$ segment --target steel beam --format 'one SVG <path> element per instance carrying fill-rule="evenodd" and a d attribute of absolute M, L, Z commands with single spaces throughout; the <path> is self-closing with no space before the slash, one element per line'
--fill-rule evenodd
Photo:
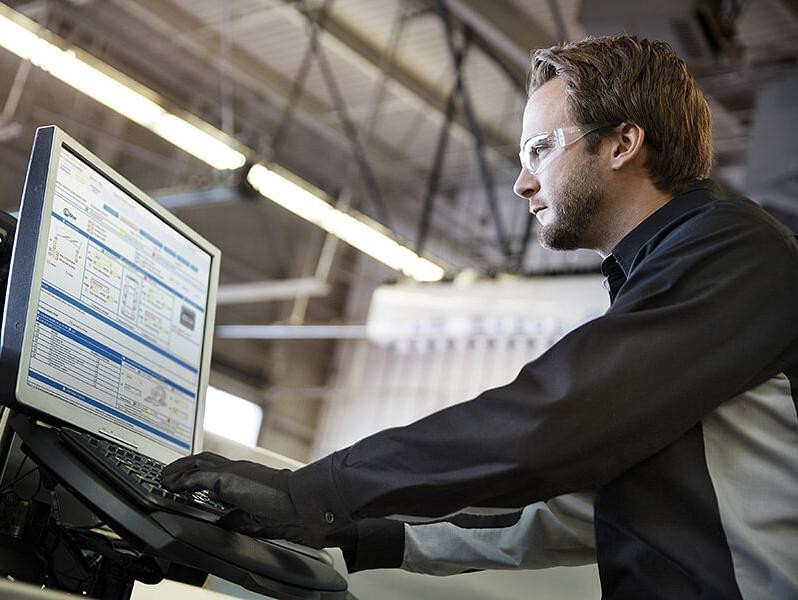
<path fill-rule="evenodd" d="M 235 83 L 240 96 L 258 94 L 260 101 L 267 98 L 274 108 L 282 105 L 292 92 L 293 80 L 283 75 L 248 53 L 235 46 L 231 48 L 229 60 L 224 60 L 217 51 L 222 43 L 221 36 L 213 31 L 200 40 L 192 38 L 192 33 L 205 25 L 193 16 L 170 3 L 163 0 L 109 0 L 121 9 L 155 30 L 176 45 L 182 46 L 205 63 L 211 72 L 229 68 L 228 75 Z M 318 119 L 316 115 L 328 113 L 332 107 L 307 93 L 298 99 L 295 113 L 296 119 L 306 128 L 335 146 L 342 147 L 345 141 L 340 129 Z M 395 149 L 376 140 L 369 149 L 388 162 L 396 160 L 401 156 Z M 285 7 L 280 16 L 298 20 L 305 18 L 293 7 Z M 420 165 L 414 165 L 417 176 L 425 172 Z M 79 20 L 79 13 L 69 16 Z M 274 115 L 275 120 L 280 116 Z"/>
<path fill-rule="evenodd" d="M 363 325 L 294 325 L 272 324 L 270 325 L 218 325 L 215 330 L 215 337 L 231 339 L 365 339 L 367 327 Z"/>
<path fill-rule="evenodd" d="M 455 108 L 456 90 L 453 89 L 447 102 L 446 113 L 446 119 L 440 129 L 432 170 L 429 177 L 416 240 L 415 252 L 421 255 L 425 245 L 433 210 L 435 198 L 438 192 L 445 154 L 448 143 L 452 120 Z"/>
<path fill-rule="evenodd" d="M 528 70 L 530 63 L 530 49 L 548 47 L 556 43 L 555 39 L 537 23 L 533 21 L 510 0 L 492 0 L 488 2 L 481 0 L 446 0 L 446 5 L 450 13 L 474 31 L 478 40 L 484 40 L 491 46 L 498 49 L 505 58 L 523 74 Z"/>
<path fill-rule="evenodd" d="M 220 285 L 217 294 L 217 305 L 240 304 L 284 300 L 292 300 L 297 297 L 310 297 L 325 296 L 329 294 L 331 288 L 329 284 L 314 277 L 306 277 L 302 278 L 258 281 Z"/>
<path fill-rule="evenodd" d="M 483 133 L 476 118 L 462 75 L 462 63 L 461 59 L 462 47 L 458 48 L 455 44 L 453 28 L 448 11 L 443 0 L 437 0 L 437 6 L 438 12 L 445 27 L 446 38 L 452 60 L 455 79 L 455 84 L 473 139 L 474 149 L 488 204 L 493 218 L 498 246 L 508 261 L 512 254 L 512 251 L 499 210 L 491 168 L 485 159 Z M 469 37 L 470 30 L 466 28 L 466 41 Z M 467 45 L 467 41 L 463 44 Z"/>
<path fill-rule="evenodd" d="M 440 122 L 444 121 L 447 96 L 438 89 L 419 79 L 397 61 L 393 61 L 387 66 L 383 64 L 383 53 L 381 49 L 373 45 L 357 32 L 332 14 L 325 16 L 324 33 L 320 38 L 325 46 L 356 63 L 365 72 L 377 75 L 386 70 L 390 72 L 391 77 L 387 85 L 390 92 L 412 105 L 418 107 L 429 116 Z M 483 124 L 479 124 L 489 146 L 504 146 L 516 141 L 508 139 L 506 135 Z M 456 116 L 451 134 L 461 141 L 471 140 L 470 130 L 467 122 L 463 116 Z M 295 9 L 293 15 L 288 11 L 282 15 L 287 18 L 300 19 L 305 18 Z M 294 5 L 296 0 L 281 0 L 288 5 Z"/>

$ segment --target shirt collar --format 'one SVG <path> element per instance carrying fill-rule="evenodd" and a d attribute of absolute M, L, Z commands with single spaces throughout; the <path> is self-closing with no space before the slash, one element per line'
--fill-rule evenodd
<path fill-rule="evenodd" d="M 711 180 L 706 179 L 697 183 L 686 191 L 676 196 L 640 223 L 617 244 L 610 255 L 605 258 L 602 264 L 602 270 L 606 275 L 612 263 L 617 262 L 626 277 L 628 277 L 635 259 L 643 245 L 668 224 L 683 214 L 701 206 L 713 199 L 713 184 Z"/>

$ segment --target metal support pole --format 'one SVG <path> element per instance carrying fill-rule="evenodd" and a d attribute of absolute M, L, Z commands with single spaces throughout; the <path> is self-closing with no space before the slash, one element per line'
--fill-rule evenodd
<path fill-rule="evenodd" d="M 232 62 L 231 58 L 233 42 L 232 25 L 232 9 L 231 4 L 226 3 L 224 10 L 224 21 L 220 39 L 220 53 L 221 57 L 220 72 L 221 128 L 223 132 L 232 137 L 235 135 L 234 96 L 233 79 L 228 75 L 232 69 Z"/>
<path fill-rule="evenodd" d="M 513 68 L 509 62 L 498 55 L 497 50 L 483 40 L 476 38 L 473 43 L 485 56 L 489 58 L 492 62 L 506 77 L 509 82 L 525 97 L 527 92 L 525 79 L 523 73 Z"/>
<path fill-rule="evenodd" d="M 390 222 L 388 212 L 377 181 L 367 159 L 365 151 L 359 140 L 357 129 L 349 117 L 346 108 L 346 104 L 339 89 L 334 75 L 322 47 L 318 42 L 318 35 L 323 29 L 325 15 L 331 0 L 326 0 L 318 12 L 318 16 L 314 17 L 308 9 L 305 0 L 300 0 L 300 10 L 305 16 L 311 29 L 311 39 L 315 40 L 316 46 L 314 54 L 326 86 L 341 120 L 344 132 L 348 140 L 362 179 L 370 191 L 370 198 L 377 213 L 377 219 L 390 228 Z"/>
<path fill-rule="evenodd" d="M 390 77 L 389 70 L 394 61 L 400 38 L 407 20 L 407 6 L 401 6 L 398 15 L 391 32 L 389 43 L 381 61 L 382 75 L 372 105 L 363 141 L 363 150 L 367 150 L 372 137 L 385 96 L 387 79 Z M 321 282 L 327 282 L 339 243 L 339 239 L 328 232 L 325 236 L 315 269 L 314 278 Z M 300 324 L 304 323 L 307 311 L 309 298 L 306 294 L 295 297 L 288 322 L 292 324 Z M 339 192 L 335 207 L 342 211 L 349 207 L 352 197 L 352 187 L 349 183 L 352 166 L 351 161 L 346 171 L 345 184 Z M 317 39 L 317 29 L 314 29 L 314 39 Z"/>
<path fill-rule="evenodd" d="M 30 60 L 22 60 L 20 63 L 2 109 L 2 113 L 0 113 L 0 125 L 9 125 L 14 117 L 31 69 L 31 64 Z"/>
<path fill-rule="evenodd" d="M 445 111 L 445 119 L 441 126 L 435 153 L 433 167 L 428 180 L 416 241 L 415 250 L 417 254 L 421 254 L 425 245 L 435 201 L 437 194 L 444 162 L 445 152 L 448 145 L 449 134 L 454 113 L 456 93 L 457 89 L 453 88 L 447 100 Z"/>
<path fill-rule="evenodd" d="M 290 125 L 293 121 L 293 117 L 304 89 L 304 85 L 312 62 L 318 52 L 318 38 L 319 28 L 311 27 L 308 44 L 294 80 L 279 123 L 277 131 L 271 141 L 269 153 L 269 159 L 275 162 L 282 146 Z M 326 0 L 320 11 L 324 15 L 330 0 Z"/>
<path fill-rule="evenodd" d="M 406 4 L 401 2 L 391 30 L 386 48 L 381 57 L 379 66 L 381 75 L 372 104 L 370 113 L 365 130 L 365 134 L 362 139 L 364 150 L 368 150 L 373 137 L 378 118 L 386 96 L 388 81 L 391 77 L 399 44 L 409 17 L 410 12 Z"/>
<path fill-rule="evenodd" d="M 461 99 L 464 113 L 474 140 L 475 152 L 489 207 L 493 217 L 498 245 L 508 261 L 509 261 L 513 253 L 499 211 L 491 169 L 484 155 L 484 144 L 481 132 L 462 77 L 462 64 L 457 65 L 457 49 L 455 45 L 453 29 L 451 24 L 449 12 L 443 0 L 437 0 L 436 5 L 438 14 L 445 26 L 447 42 L 453 62 L 456 88 Z M 465 33 L 467 37 L 471 35 L 470 29 L 466 28 Z"/>
<path fill-rule="evenodd" d="M 445 108 L 445 118 L 442 124 L 435 152 L 433 167 L 429 177 L 416 241 L 416 251 L 419 255 L 423 251 L 426 241 L 435 201 L 444 164 L 445 154 L 447 148 L 451 126 L 454 115 L 457 92 L 457 86 L 454 85 L 448 97 Z M 471 35 L 464 40 L 463 47 L 455 48 L 454 61 L 455 70 L 459 72 L 465 57 L 470 47 Z"/>
<path fill-rule="evenodd" d="M 321 47 L 317 55 L 317 60 L 326 83 L 342 122 L 344 131 L 350 143 L 361 177 L 371 192 L 371 199 L 380 221 L 390 229 L 390 222 L 388 212 L 381 191 L 359 139 L 356 128 L 348 116 L 344 100 L 337 85 L 333 72 Z"/>
<path fill-rule="evenodd" d="M 568 34 L 566 26 L 558 0 L 548 0 L 548 2 L 552 17 L 556 27 L 558 36 L 561 43 L 568 40 Z"/>

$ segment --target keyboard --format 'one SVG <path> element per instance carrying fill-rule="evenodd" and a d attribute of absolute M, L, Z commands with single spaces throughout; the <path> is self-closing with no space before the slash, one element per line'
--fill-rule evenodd
<path fill-rule="evenodd" d="M 161 483 L 161 471 L 165 465 L 133 450 L 94 435 L 62 427 L 60 434 L 60 438 L 64 444 L 84 459 L 108 479 L 118 484 L 131 500 L 150 511 L 161 510 L 191 516 L 205 521 L 214 522 L 235 508 L 210 497 L 207 490 L 182 493 L 174 493 L 164 488 Z"/>

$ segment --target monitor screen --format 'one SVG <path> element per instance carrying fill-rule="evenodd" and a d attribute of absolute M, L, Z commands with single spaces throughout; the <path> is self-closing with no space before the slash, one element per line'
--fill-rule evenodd
<path fill-rule="evenodd" d="M 60 419 L 151 451 L 145 453 L 164 460 L 194 452 L 201 400 L 207 380 L 206 368 L 215 288 L 218 252 L 174 218 L 164 219 L 164 211 L 93 157 L 65 141 L 59 145 L 57 135 L 49 163 L 47 189 L 41 210 L 39 237 L 17 385 L 17 400 Z"/>

